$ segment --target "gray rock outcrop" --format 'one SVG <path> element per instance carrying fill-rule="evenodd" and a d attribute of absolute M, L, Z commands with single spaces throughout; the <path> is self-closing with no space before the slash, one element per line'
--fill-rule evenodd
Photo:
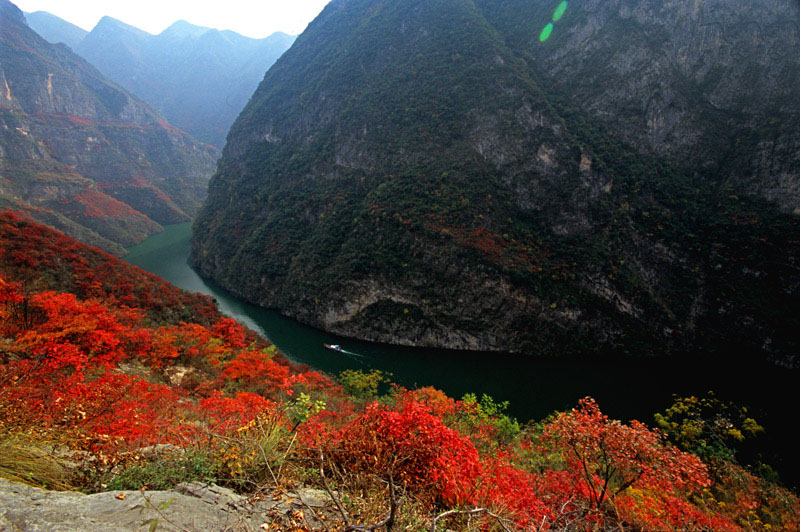
<path fill-rule="evenodd" d="M 267 493 L 256 497 L 248 498 L 216 485 L 206 485 L 198 482 L 182 484 L 170 491 L 119 491 L 86 495 L 81 493 L 48 491 L 0 479 L 0 532 L 111 532 L 156 530 L 163 531 L 251 531 L 297 529 L 315 530 L 320 527 L 319 517 L 329 512 L 327 495 L 319 490 L 302 489 L 295 493 Z"/>

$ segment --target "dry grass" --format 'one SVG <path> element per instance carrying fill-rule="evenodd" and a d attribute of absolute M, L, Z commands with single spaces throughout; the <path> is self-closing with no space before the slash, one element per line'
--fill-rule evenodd
<path fill-rule="evenodd" d="M 71 490 L 75 488 L 71 481 L 72 474 L 65 460 L 54 455 L 52 450 L 58 446 L 49 442 L 45 442 L 24 434 L 16 434 L 0 433 L 0 477 L 32 486 L 54 490 L 64 491 Z"/>

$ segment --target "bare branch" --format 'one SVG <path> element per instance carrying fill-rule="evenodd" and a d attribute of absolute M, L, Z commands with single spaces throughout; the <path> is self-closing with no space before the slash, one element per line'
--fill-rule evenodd
<path fill-rule="evenodd" d="M 347 525 L 345 529 L 346 532 L 373 532 L 380 528 L 386 527 L 386 532 L 392 532 L 396 518 L 396 514 L 401 502 L 396 496 L 396 492 L 392 474 L 390 471 L 388 483 L 389 485 L 390 509 L 389 515 L 382 521 L 374 524 L 367 525 L 361 524 Z"/>
<path fill-rule="evenodd" d="M 470 515 L 484 514 L 495 519 L 505 532 L 511 532 L 511 530 L 506 527 L 503 517 L 491 512 L 486 508 L 476 508 L 471 510 L 457 510 L 455 509 L 444 512 L 432 518 L 431 521 L 430 532 L 436 532 L 436 525 L 440 520 L 453 515 Z"/>
<path fill-rule="evenodd" d="M 296 440 L 297 433 L 295 432 L 289 445 L 284 455 L 280 465 L 279 465 L 277 477 L 278 479 L 281 478 L 283 467 L 287 460 L 287 458 Z"/>
<path fill-rule="evenodd" d="M 322 450 L 320 450 L 320 475 L 323 481 L 324 487 L 326 491 L 336 505 L 344 521 L 346 526 L 345 530 L 350 530 L 350 521 L 346 511 L 339 500 L 335 495 L 331 489 L 325 476 L 324 467 L 324 456 Z"/>
<path fill-rule="evenodd" d="M 179 525 L 173 521 L 167 518 L 158 506 L 154 504 L 151 499 L 146 493 L 145 489 L 141 487 L 140 493 L 145 502 L 146 506 L 144 507 L 155 511 L 163 520 L 177 529 L 181 532 L 193 532 Z"/>

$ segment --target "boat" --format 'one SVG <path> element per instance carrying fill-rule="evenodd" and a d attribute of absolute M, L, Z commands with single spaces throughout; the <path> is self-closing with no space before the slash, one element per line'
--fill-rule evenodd
<path fill-rule="evenodd" d="M 324 347 L 331 350 L 339 352 L 344 352 L 344 350 L 340 345 L 336 344 L 323 344 Z"/>

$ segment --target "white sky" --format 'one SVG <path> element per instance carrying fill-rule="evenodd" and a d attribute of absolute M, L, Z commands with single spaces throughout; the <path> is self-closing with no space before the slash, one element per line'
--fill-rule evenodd
<path fill-rule="evenodd" d="M 87 30 L 91 30 L 101 17 L 107 15 L 156 35 L 177 20 L 185 20 L 196 25 L 222 29 L 229 29 L 252 38 L 263 38 L 277 31 L 295 35 L 301 33 L 305 28 L 319 13 L 330 0 L 96 0 L 10 0 L 25 12 L 46 11 Z"/>

